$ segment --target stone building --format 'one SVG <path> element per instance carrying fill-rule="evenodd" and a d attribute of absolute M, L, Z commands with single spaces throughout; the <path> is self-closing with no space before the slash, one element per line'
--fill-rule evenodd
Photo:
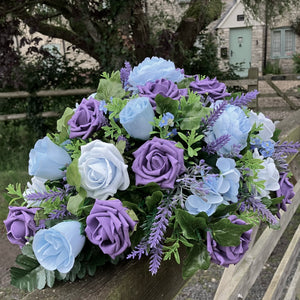
<path fill-rule="evenodd" d="M 292 58 L 293 54 L 300 51 L 300 37 L 296 35 L 291 26 L 291 21 L 296 19 L 300 14 L 300 6 L 275 19 L 272 23 L 267 26 L 263 20 L 259 20 L 252 17 L 239 0 L 231 1 L 231 5 L 228 10 L 224 13 L 222 17 L 211 29 L 216 34 L 219 51 L 220 65 L 223 69 L 228 63 L 240 65 L 242 69 L 236 72 L 242 77 L 246 77 L 250 67 L 258 67 L 260 74 L 262 73 L 264 67 L 268 65 L 274 68 L 280 68 L 282 73 L 293 73 L 293 62 Z"/>

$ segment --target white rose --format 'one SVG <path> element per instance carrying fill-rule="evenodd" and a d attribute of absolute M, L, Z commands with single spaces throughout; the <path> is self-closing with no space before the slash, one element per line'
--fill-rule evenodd
<path fill-rule="evenodd" d="M 101 200 L 105 200 L 110 196 L 114 195 L 118 189 L 125 190 L 129 187 L 129 178 L 127 170 L 127 165 L 125 164 L 122 156 L 116 147 L 112 144 L 103 142 L 99 140 L 96 140 L 81 147 L 81 155 L 78 161 L 78 167 L 81 178 L 81 185 L 86 191 L 88 197 Z"/>
<path fill-rule="evenodd" d="M 263 161 L 261 165 L 265 168 L 258 170 L 258 179 L 256 179 L 256 181 L 260 181 L 265 180 L 264 185 L 265 189 L 260 192 L 260 196 L 264 197 L 268 196 L 270 190 L 271 191 L 276 191 L 280 189 L 279 180 L 280 176 L 273 159 L 269 157 L 263 160 L 263 156 L 260 156 L 258 151 L 259 150 L 255 149 L 253 154 L 253 158 L 260 159 Z"/>
<path fill-rule="evenodd" d="M 45 182 L 48 180 L 40 177 L 34 176 L 31 179 L 31 183 L 29 182 L 27 182 L 27 188 L 23 194 L 24 199 L 27 201 L 28 206 L 34 207 L 39 205 L 40 201 L 32 201 L 28 200 L 27 196 L 34 193 L 44 193 L 48 191 L 46 191 Z"/>
<path fill-rule="evenodd" d="M 264 141 L 271 139 L 274 133 L 275 129 L 275 125 L 272 120 L 269 119 L 265 117 L 263 113 L 259 113 L 258 116 L 255 112 L 251 111 L 250 110 L 250 114 L 249 119 L 252 127 L 255 122 L 257 127 L 262 124 L 262 129 L 259 133 L 258 136 Z"/>

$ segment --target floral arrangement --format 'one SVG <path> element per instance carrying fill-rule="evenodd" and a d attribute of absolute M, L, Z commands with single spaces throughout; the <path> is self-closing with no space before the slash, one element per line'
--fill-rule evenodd
<path fill-rule="evenodd" d="M 263 221 L 273 228 L 278 227 L 281 210 L 285 211 L 294 194 L 286 159 L 288 155 L 298 153 L 300 142 L 280 142 L 275 124 L 261 113 L 252 112 L 247 106 L 259 94 L 256 90 L 245 94 L 232 94 L 227 91 L 225 84 L 207 77 L 185 75 L 183 70 L 176 68 L 173 62 L 155 57 L 147 58 L 133 69 L 127 61 L 124 68 L 111 74 L 103 73 L 96 93 L 83 100 L 76 108 L 67 108 L 57 123 L 57 131 L 37 141 L 29 156 L 29 173 L 32 177 L 24 192 L 19 184 L 7 188 L 10 199 L 8 218 L 4 221 L 9 241 L 20 246 L 22 252 L 15 261 L 21 266 L 11 268 L 11 283 L 19 288 L 30 290 L 53 286 L 55 280 L 74 280 L 88 275 L 94 275 L 98 267 L 108 263 L 115 264 L 124 259 L 139 259 L 143 256 L 150 256 L 149 270 L 154 276 L 164 260 L 175 259 L 178 264 L 182 263 L 183 278 L 191 277 L 198 269 L 207 269 L 211 263 L 227 266 L 238 263 L 247 251 L 251 237 L 252 227 Z M 185 255 L 180 258 L 180 248 L 185 248 Z"/>

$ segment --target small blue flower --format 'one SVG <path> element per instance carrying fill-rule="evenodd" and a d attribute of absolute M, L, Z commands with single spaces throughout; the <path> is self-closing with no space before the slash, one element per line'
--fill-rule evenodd
<path fill-rule="evenodd" d="M 170 126 L 173 127 L 174 125 L 174 115 L 172 113 L 168 112 L 166 113 L 164 113 L 162 118 L 159 124 L 159 125 L 161 128 L 166 126 Z"/>
<path fill-rule="evenodd" d="M 261 143 L 261 149 L 260 147 L 259 152 L 265 157 L 263 158 L 271 157 L 274 153 L 274 141 L 270 140 L 266 141 L 265 141 Z"/>
<path fill-rule="evenodd" d="M 172 128 L 172 131 L 167 134 L 167 138 L 172 138 L 177 135 L 177 131 L 175 127 L 173 130 Z"/>
<path fill-rule="evenodd" d="M 106 105 L 106 104 L 105 100 L 102 100 L 98 102 L 100 103 L 99 106 L 99 110 L 104 112 L 106 114 L 107 113 L 107 109 L 105 105 Z"/>
<path fill-rule="evenodd" d="M 258 148 L 260 148 L 262 141 L 260 137 L 256 136 L 257 137 L 251 137 L 250 140 L 250 145 L 251 149 Z"/>

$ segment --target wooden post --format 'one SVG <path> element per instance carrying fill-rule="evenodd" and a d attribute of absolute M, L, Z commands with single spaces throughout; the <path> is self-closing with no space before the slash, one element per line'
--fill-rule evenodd
<path fill-rule="evenodd" d="M 253 68 L 249 68 L 248 73 L 248 79 L 256 79 L 256 85 L 248 85 L 248 91 L 258 90 L 258 68 L 256 67 L 251 67 Z M 255 102 L 255 109 L 257 113 L 259 108 L 258 103 L 258 97 L 256 97 Z"/>

